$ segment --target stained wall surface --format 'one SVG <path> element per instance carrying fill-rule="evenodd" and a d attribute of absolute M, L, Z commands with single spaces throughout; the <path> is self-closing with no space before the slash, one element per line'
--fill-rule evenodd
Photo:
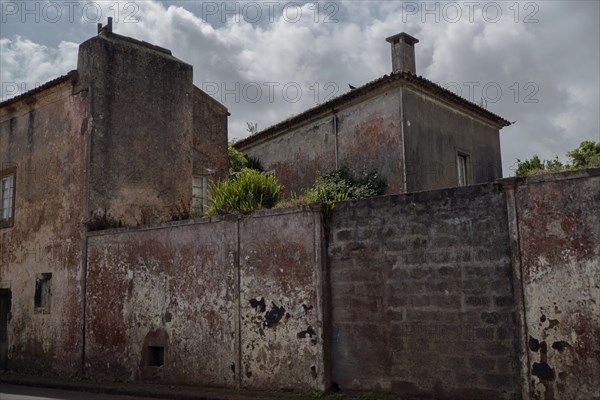
<path fill-rule="evenodd" d="M 332 329 L 332 379 L 343 389 L 391 391 L 403 395 L 435 395 L 442 398 L 481 399 L 512 399 L 520 393 L 517 357 L 517 339 L 505 197 L 499 185 L 488 184 L 477 186 L 378 198 L 337 204 L 334 210 L 329 238 L 328 259 L 331 277 Z"/>
<path fill-rule="evenodd" d="M 228 112 L 226 108 L 196 87 L 193 90 L 194 95 L 193 108 L 193 138 L 192 142 L 193 156 L 193 175 L 206 176 L 214 181 L 221 180 L 227 178 L 228 172 L 227 149 L 227 122 Z"/>
<path fill-rule="evenodd" d="M 17 101 L 0 109 L 0 171 L 14 173 L 15 191 L 14 217 L 11 225 L 0 228 L 0 289 L 9 290 L 12 298 L 8 324 L 7 367 L 24 371 L 52 373 L 68 376 L 79 372 L 81 361 L 81 306 L 83 299 L 81 261 L 85 246 L 85 222 L 83 218 L 85 205 L 85 161 L 88 124 L 88 103 L 85 91 L 73 94 L 73 86 L 70 79 L 22 101 Z M 36 305 L 36 286 L 40 285 L 43 280 L 46 289 L 38 288 L 39 300 Z"/>
<path fill-rule="evenodd" d="M 327 115 L 310 124 L 304 125 L 285 135 L 280 136 L 247 150 L 239 150 L 244 153 L 259 160 L 266 171 L 273 171 L 287 194 L 296 193 L 300 194 L 303 190 L 312 186 L 319 175 L 335 169 L 336 136 L 334 130 L 334 115 Z"/>
<path fill-rule="evenodd" d="M 328 389 L 329 366 L 325 363 L 324 349 L 327 336 L 323 314 L 324 294 L 321 219 L 319 212 L 313 213 L 282 215 L 259 215 L 253 218 L 242 220 L 240 224 L 240 282 L 241 386 L 260 389 L 270 388 L 279 389 Z"/>
<path fill-rule="evenodd" d="M 227 387 L 324 389 L 326 373 L 323 361 L 324 337 L 319 279 L 322 272 L 322 258 L 318 251 L 321 235 L 320 213 L 288 210 L 284 212 L 263 212 L 247 220 L 230 219 L 172 224 L 152 228 L 95 234 L 89 238 L 88 265 L 88 299 L 86 309 L 86 371 L 93 379 L 158 380 L 168 383 L 188 383 Z M 153 350 L 163 348 L 164 366 L 153 365 Z"/>
<path fill-rule="evenodd" d="M 170 51 L 133 39 L 111 33 L 103 33 L 88 40 L 80 45 L 78 57 L 78 85 L 89 90 L 91 101 L 90 113 L 93 118 L 90 135 L 89 182 L 90 211 L 102 211 L 106 209 L 116 220 L 120 220 L 127 226 L 168 221 L 175 207 L 190 204 L 192 193 L 193 86 L 192 81 L 192 66 L 172 56 Z"/>
<path fill-rule="evenodd" d="M 379 93 L 373 93 L 370 98 L 324 115 L 315 116 L 313 120 L 291 128 L 282 134 L 247 148 L 240 148 L 240 151 L 260 160 L 266 170 L 273 170 L 288 194 L 294 192 L 298 193 L 312 186 L 318 176 L 344 166 L 355 172 L 360 172 L 366 169 L 373 168 L 388 179 L 388 193 L 398 193 L 403 191 L 402 170 L 402 148 L 400 130 L 400 114 L 398 92 L 397 88 Z"/>
<path fill-rule="evenodd" d="M 525 185 L 516 186 L 516 196 L 526 322 L 527 327 L 528 373 L 527 378 L 532 384 L 533 399 L 600 399 L 600 267 L 600 169 L 570 174 L 569 179 L 538 177 L 529 179 Z"/>
<path fill-rule="evenodd" d="M 457 155 L 462 154 L 468 157 L 467 175 L 469 184 L 492 182 L 502 177 L 499 129 L 477 117 L 424 95 L 416 89 L 405 88 L 403 95 L 405 127 L 407 190 L 411 192 L 440 189 L 458 186 Z"/>

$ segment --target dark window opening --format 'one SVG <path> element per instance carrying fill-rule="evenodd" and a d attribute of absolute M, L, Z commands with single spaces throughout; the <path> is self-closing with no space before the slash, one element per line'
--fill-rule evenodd
<path fill-rule="evenodd" d="M 158 346 L 148 346 L 148 366 L 156 366 L 156 367 L 165 365 L 164 364 L 164 347 Z"/>
<path fill-rule="evenodd" d="M 470 158 L 467 154 L 457 153 L 457 176 L 458 186 L 465 186 L 471 183 L 469 178 L 470 172 L 469 170 Z"/>
<path fill-rule="evenodd" d="M 36 282 L 35 292 L 34 299 L 34 304 L 35 308 L 40 309 L 44 309 L 45 311 L 49 311 L 51 292 L 51 283 L 52 273 L 43 273 L 38 275 Z"/>

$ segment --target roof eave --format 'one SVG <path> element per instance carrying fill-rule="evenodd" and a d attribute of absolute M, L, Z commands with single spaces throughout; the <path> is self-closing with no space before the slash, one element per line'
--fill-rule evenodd
<path fill-rule="evenodd" d="M 73 70 L 64 75 L 51 80 L 35 88 L 13 97 L 2 102 L 0 102 L 0 108 L 3 108 L 15 103 L 26 100 L 42 92 L 60 84 L 66 82 L 70 80 L 75 82 L 77 75 L 77 70 Z"/>
<path fill-rule="evenodd" d="M 415 85 L 435 96 L 443 97 L 447 101 L 456 106 L 467 109 L 498 128 L 499 129 L 511 125 L 511 123 L 497 115 L 488 111 L 477 105 L 422 77 L 407 73 L 393 73 L 379 78 L 349 92 L 332 99 L 327 102 L 309 109 L 297 115 L 275 124 L 256 134 L 241 140 L 234 145 L 237 150 L 242 149 L 254 144 L 260 143 L 285 132 L 292 127 L 313 119 L 318 116 L 345 105 L 355 99 L 361 97 L 368 95 L 372 91 L 401 81 Z"/>

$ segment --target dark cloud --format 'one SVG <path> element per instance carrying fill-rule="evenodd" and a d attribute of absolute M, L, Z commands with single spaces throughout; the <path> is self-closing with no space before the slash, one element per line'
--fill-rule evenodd
<path fill-rule="evenodd" d="M 509 175 L 516 158 L 526 159 L 535 153 L 544 158 L 561 156 L 584 140 L 600 140 L 599 104 L 600 68 L 600 3 L 591 1 L 513 2 L 482 2 L 476 7 L 470 2 L 320 2 L 318 6 L 303 1 L 300 9 L 284 1 L 274 8 L 261 2 L 239 2 L 222 9 L 222 2 L 111 2 L 99 2 L 102 17 L 115 16 L 115 31 L 170 48 L 176 56 L 194 66 L 194 82 L 227 106 L 231 112 L 229 132 L 231 139 L 246 136 L 246 121 L 257 122 L 261 129 L 348 90 L 348 84 L 358 86 L 391 71 L 389 48 L 384 38 L 401 31 L 407 31 L 420 39 L 417 49 L 417 72 L 479 104 L 487 96 L 487 109 L 517 123 L 501 132 L 504 174 Z M 10 82 L 24 83 L 27 88 L 75 68 L 76 45 L 95 33 L 95 13 L 69 21 L 66 17 L 51 23 L 41 18 L 39 22 L 5 13 L 1 35 L 1 80 L 4 88 Z M 261 5 L 262 18 L 256 22 L 256 4 Z M 127 4 L 135 4 L 135 9 L 125 8 Z M 236 5 L 241 15 L 235 16 Z M 81 2 L 81 11 L 88 2 Z"/>

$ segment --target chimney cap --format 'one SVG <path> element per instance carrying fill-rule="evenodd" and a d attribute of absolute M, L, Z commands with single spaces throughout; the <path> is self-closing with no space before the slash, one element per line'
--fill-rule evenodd
<path fill-rule="evenodd" d="M 404 32 L 386 38 L 386 41 L 393 44 L 398 43 L 402 41 L 410 45 L 415 45 L 413 44 L 419 43 L 419 40 L 412 36 Z"/>
<path fill-rule="evenodd" d="M 103 33 L 112 33 L 113 22 L 113 18 L 112 17 L 108 17 L 107 21 L 107 25 L 103 26 L 102 27 L 102 23 L 99 23 L 97 24 L 98 28 L 98 34 Z"/>

